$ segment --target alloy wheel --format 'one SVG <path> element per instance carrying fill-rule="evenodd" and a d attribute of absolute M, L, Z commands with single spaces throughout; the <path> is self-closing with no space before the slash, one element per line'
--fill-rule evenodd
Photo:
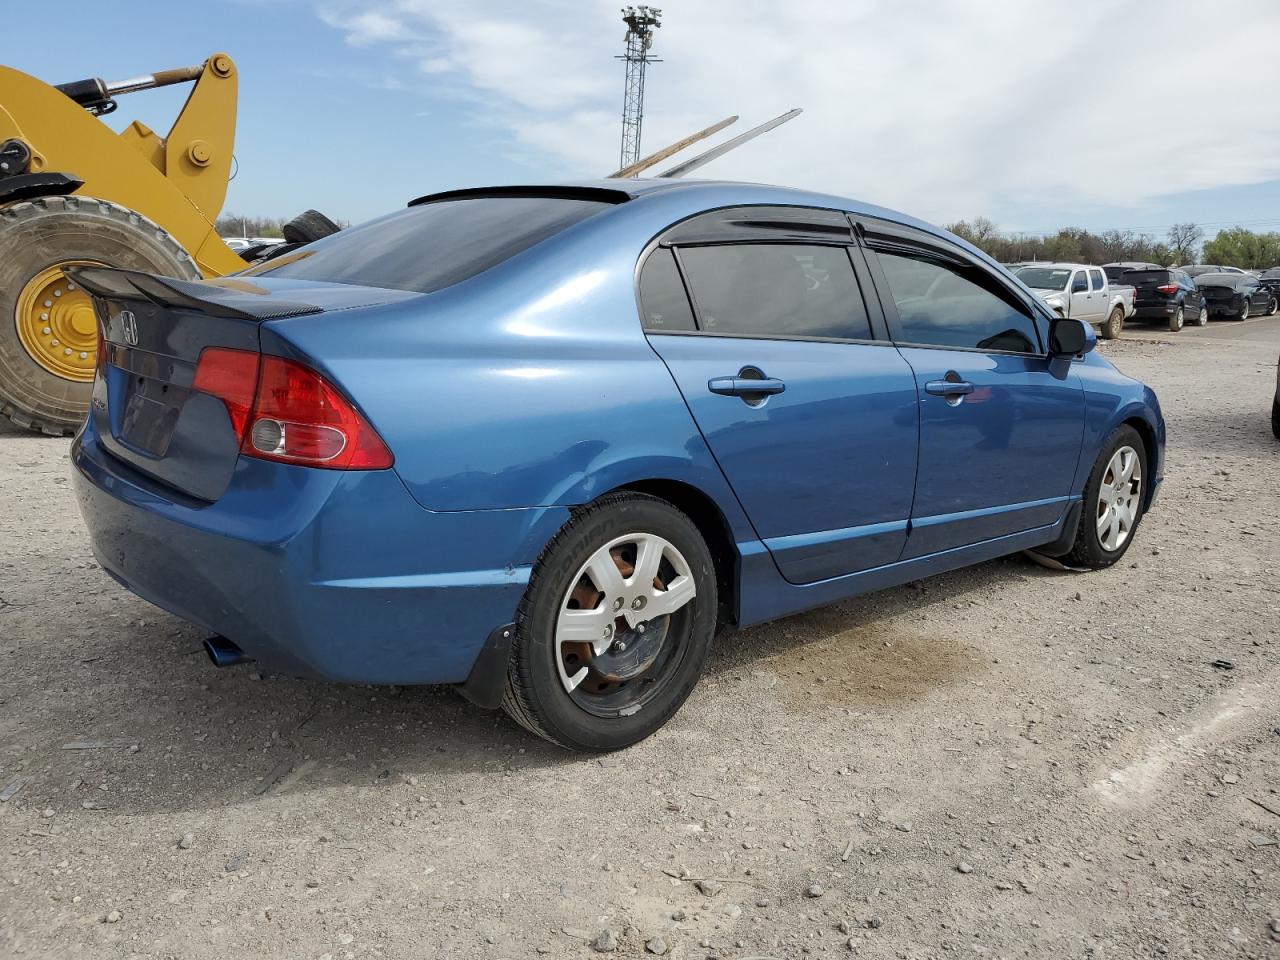
<path fill-rule="evenodd" d="M 687 560 L 671 542 L 652 533 L 635 533 L 617 537 L 595 551 L 572 579 L 557 616 L 554 654 L 562 687 L 576 704 L 596 716 L 625 716 L 638 710 L 658 690 L 668 667 L 679 659 L 680 647 L 688 633 L 696 587 Z"/>
<path fill-rule="evenodd" d="M 1142 468 L 1141 461 L 1135 449 L 1126 445 L 1118 448 L 1109 461 L 1099 489 L 1095 515 L 1097 535 L 1103 548 L 1108 551 L 1117 551 L 1128 540 L 1138 516 L 1142 489 Z"/>

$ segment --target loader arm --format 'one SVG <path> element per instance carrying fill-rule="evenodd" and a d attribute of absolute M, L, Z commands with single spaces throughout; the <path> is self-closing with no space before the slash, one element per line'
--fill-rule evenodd
<path fill-rule="evenodd" d="M 0 66 L 0 144 L 13 138 L 22 141 L 30 150 L 29 173 L 68 173 L 83 181 L 76 194 L 113 201 L 155 220 L 192 255 L 204 276 L 213 277 L 242 269 L 245 263 L 221 241 L 213 227 L 225 200 L 232 162 L 237 110 L 237 70 L 230 56 L 215 53 L 197 71 L 165 71 L 150 76 L 172 82 L 195 78 L 191 92 L 167 135 L 163 139 L 137 120 L 118 135 L 79 103 L 56 88 L 11 68 Z M 124 93 L 145 87 L 121 88 L 114 92 Z"/>

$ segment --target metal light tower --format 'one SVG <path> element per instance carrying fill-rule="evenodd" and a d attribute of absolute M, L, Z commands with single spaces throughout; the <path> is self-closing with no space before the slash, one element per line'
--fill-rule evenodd
<path fill-rule="evenodd" d="M 660 27 L 661 9 L 642 5 L 637 7 L 629 6 L 622 9 L 623 19 L 627 26 L 625 55 L 617 58 L 626 61 L 626 73 L 622 122 L 622 133 L 619 168 L 625 168 L 636 163 L 640 156 L 646 64 L 661 61 L 648 55 L 653 41 L 653 31 Z"/>

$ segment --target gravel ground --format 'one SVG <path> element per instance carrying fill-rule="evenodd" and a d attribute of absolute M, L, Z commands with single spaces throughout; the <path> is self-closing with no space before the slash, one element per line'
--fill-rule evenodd
<path fill-rule="evenodd" d="M 1246 327 L 1218 324 L 1179 339 L 1139 329 L 1099 349 L 1159 390 L 1170 425 L 1168 479 L 1131 552 L 1116 569 L 1082 575 L 1054 572 L 1013 557 L 720 638 L 705 680 L 678 718 L 651 740 L 622 754 L 584 760 L 531 739 L 503 717 L 472 708 L 449 690 L 337 687 L 257 674 L 251 666 L 216 672 L 198 649 L 199 631 L 125 593 L 95 567 L 68 484 L 67 441 L 0 432 L 0 790 L 21 788 L 0 804 L 0 957 L 350 958 L 595 956 L 752 957 L 1280 957 L 1280 449 L 1268 426 L 1280 321 Z"/>

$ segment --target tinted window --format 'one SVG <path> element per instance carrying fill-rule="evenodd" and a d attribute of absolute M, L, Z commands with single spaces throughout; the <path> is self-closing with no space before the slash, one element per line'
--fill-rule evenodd
<path fill-rule="evenodd" d="M 1095 269 L 1089 270 L 1091 281 L 1091 287 L 1093 291 L 1101 290 L 1105 284 L 1104 276 L 1101 270 Z"/>
<path fill-rule="evenodd" d="M 251 275 L 354 284 L 429 293 L 470 278 L 610 206 L 604 202 L 556 198 L 493 197 L 452 200 L 416 206 L 334 234 L 290 254 L 244 272 Z"/>
<path fill-rule="evenodd" d="M 847 252 L 843 247 L 793 244 L 753 244 L 680 248 L 680 257 L 698 312 L 699 329 L 705 332 L 744 335 L 869 339 L 871 335 L 867 314 Z"/>
<path fill-rule="evenodd" d="M 1122 282 L 1121 278 L 1126 269 L 1121 266 L 1108 266 L 1103 269 L 1109 282 Z"/>
<path fill-rule="evenodd" d="M 895 334 L 900 341 L 920 344 L 1031 353 L 1040 352 L 1033 322 L 1027 314 L 992 291 L 979 271 L 945 265 L 932 260 L 882 252 L 878 256 L 899 314 L 899 329 Z"/>
<path fill-rule="evenodd" d="M 686 331 L 695 329 L 694 319 L 687 295 L 671 250 L 666 248 L 657 248 L 647 259 L 641 273 L 640 282 L 640 296 L 644 328 L 657 332 L 674 330 Z"/>
<path fill-rule="evenodd" d="M 1158 285 L 1170 282 L 1173 276 L 1170 270 L 1159 269 L 1154 270 L 1129 270 L 1123 275 L 1122 282 L 1135 286 L 1142 284 L 1151 285 Z"/>
<path fill-rule="evenodd" d="M 1071 288 L 1072 292 L 1087 292 L 1088 288 L 1088 281 L 1085 271 L 1079 271 L 1074 275 Z"/>

